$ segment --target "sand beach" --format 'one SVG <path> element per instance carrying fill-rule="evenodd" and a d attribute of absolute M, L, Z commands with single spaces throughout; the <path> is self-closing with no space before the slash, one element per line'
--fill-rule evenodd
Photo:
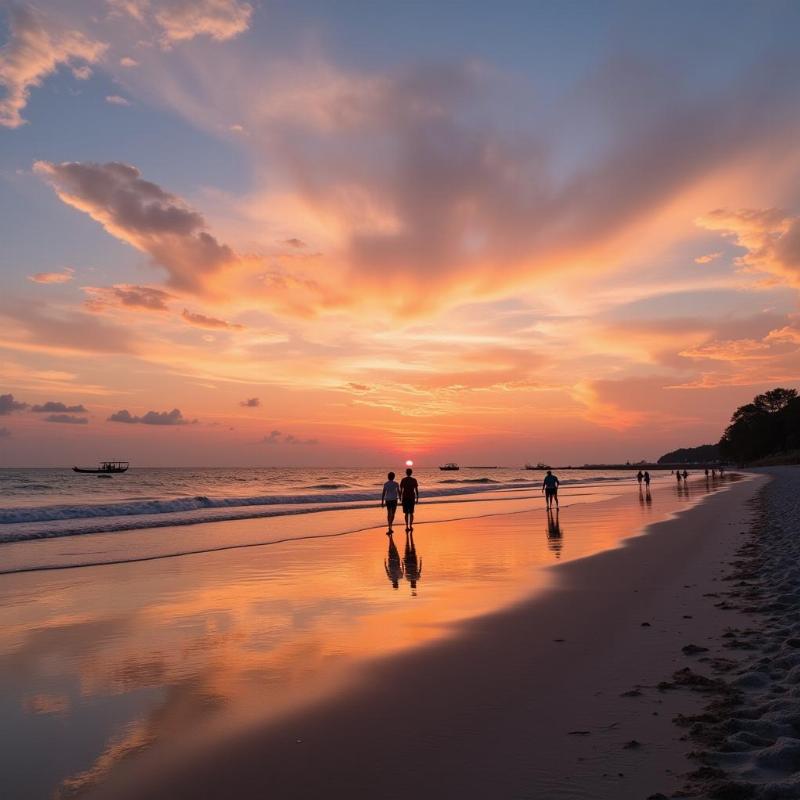
<path fill-rule="evenodd" d="M 758 740 L 738 739 L 738 755 L 719 756 L 720 732 L 699 731 L 696 720 L 710 724 L 705 707 L 722 696 L 693 675 L 742 687 L 734 699 L 730 692 L 725 702 L 765 704 L 764 693 L 778 692 L 732 648 L 730 630 L 741 645 L 758 625 L 766 600 L 744 602 L 729 597 L 731 569 L 744 569 L 740 550 L 768 508 L 777 521 L 796 491 L 797 473 L 735 474 L 712 484 L 690 479 L 685 491 L 665 481 L 655 485 L 648 504 L 634 484 L 592 493 L 565 492 L 557 518 L 547 515 L 539 498 L 527 509 L 417 525 L 412 552 L 401 530 L 393 538 L 403 575 L 392 574 L 390 544 L 381 527 L 322 539 L 307 539 L 176 557 L 1 575 L 3 649 L 0 652 L 7 734 L 16 733 L 3 757 L 15 798 L 393 797 L 649 798 L 734 779 L 762 784 L 788 779 L 791 721 L 774 724 L 775 743 L 763 724 Z M 742 742 L 777 749 L 773 757 L 744 752 Z M 794 665 L 792 645 L 778 644 L 785 672 Z M 748 568 L 753 587 L 764 577 L 760 568 Z M 776 633 L 790 624 L 783 617 L 772 621 Z M 43 742 L 53 755 L 39 763 Z M 784 697 L 784 717 L 794 706 Z"/>

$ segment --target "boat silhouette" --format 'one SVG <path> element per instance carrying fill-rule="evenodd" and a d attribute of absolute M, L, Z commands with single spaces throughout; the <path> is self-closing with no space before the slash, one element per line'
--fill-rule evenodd
<path fill-rule="evenodd" d="M 96 468 L 81 468 L 73 465 L 73 471 L 78 473 L 99 474 L 114 474 L 123 473 L 127 471 L 129 467 L 129 462 L 121 461 L 104 461 Z"/>

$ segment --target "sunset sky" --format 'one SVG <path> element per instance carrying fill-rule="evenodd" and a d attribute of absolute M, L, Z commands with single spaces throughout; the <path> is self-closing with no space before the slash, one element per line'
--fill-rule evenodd
<path fill-rule="evenodd" d="M 0 2 L 0 465 L 62 465 L 116 458 L 142 465 L 392 465 L 401 459 L 511 465 L 540 460 L 559 464 L 656 458 L 669 449 L 716 441 L 735 407 L 773 386 L 800 387 L 800 4 L 793 2 L 349 2 L 209 0 L 41 0 L 35 4 Z"/>

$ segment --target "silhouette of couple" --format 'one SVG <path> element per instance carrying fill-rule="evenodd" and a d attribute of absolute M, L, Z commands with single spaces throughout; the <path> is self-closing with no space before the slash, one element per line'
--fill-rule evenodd
<path fill-rule="evenodd" d="M 405 519 L 405 532 L 413 531 L 413 526 L 415 505 L 419 502 L 418 481 L 412 476 L 414 471 L 410 468 L 406 468 L 406 475 L 399 484 L 395 479 L 395 472 L 389 472 L 387 476 L 388 479 L 384 485 L 381 500 L 381 507 L 386 507 L 388 528 L 386 535 L 390 536 L 394 532 L 392 527 L 398 503 L 401 503 Z"/>

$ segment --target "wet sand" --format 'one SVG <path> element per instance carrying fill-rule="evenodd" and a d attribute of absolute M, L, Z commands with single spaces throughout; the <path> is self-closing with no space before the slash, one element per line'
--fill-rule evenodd
<path fill-rule="evenodd" d="M 19 798 L 50 796 L 59 783 L 61 796 L 185 798 L 350 796 L 355 797 L 641 797 L 679 785 L 687 748 L 670 719 L 699 707 L 699 699 L 660 694 L 651 688 L 687 661 L 680 648 L 718 633 L 725 613 L 703 598 L 735 546 L 745 503 L 761 480 L 737 482 L 688 512 L 610 551 L 644 524 L 688 506 L 672 487 L 659 486 L 652 504 L 637 499 L 635 487 L 619 497 L 563 509 L 555 524 L 543 510 L 418 526 L 416 537 L 417 587 L 404 575 L 393 589 L 387 538 L 378 529 L 327 541 L 303 542 L 132 564 L 6 576 L 0 586 L 4 612 L 0 657 L 7 703 L 24 702 L 5 722 L 19 733 L 4 757 Z M 400 562 L 408 573 L 404 535 L 396 537 Z M 35 769 L 40 748 L 49 747 L 47 768 Z M 692 497 L 703 496 L 702 484 L 691 484 Z"/>

